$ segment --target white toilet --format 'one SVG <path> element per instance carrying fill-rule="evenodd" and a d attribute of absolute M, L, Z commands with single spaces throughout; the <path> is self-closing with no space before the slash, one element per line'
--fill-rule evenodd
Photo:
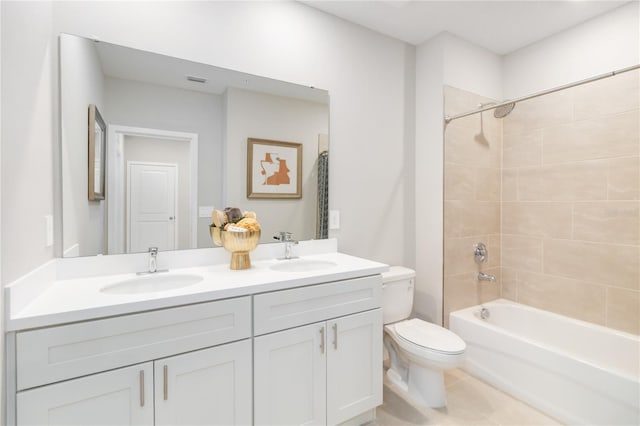
<path fill-rule="evenodd" d="M 457 367 L 462 363 L 466 346 L 465 342 L 457 335 L 441 326 L 418 319 L 407 319 L 412 311 L 415 271 L 407 268 L 394 266 L 388 272 L 382 273 L 383 281 L 383 302 L 384 344 L 389 353 L 390 367 L 387 372 L 388 379 L 405 391 L 418 402 L 430 407 L 446 407 L 446 398 L 444 380 L 444 370 Z"/>

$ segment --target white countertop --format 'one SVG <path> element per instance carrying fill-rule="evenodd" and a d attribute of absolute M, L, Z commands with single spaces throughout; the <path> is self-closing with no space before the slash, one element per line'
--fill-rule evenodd
<path fill-rule="evenodd" d="M 100 291 L 106 285 L 138 277 L 132 272 L 110 275 L 55 279 L 37 291 L 26 292 L 30 296 L 18 295 L 14 288 L 16 299 L 23 298 L 18 304 L 9 300 L 9 311 L 5 323 L 7 332 L 94 319 L 111 316 L 253 294 L 377 274 L 388 270 L 388 265 L 335 252 L 303 256 L 299 259 L 329 261 L 337 264 L 331 268 L 301 272 L 287 272 L 272 270 L 270 266 L 285 261 L 273 259 L 252 261 L 252 268 L 245 270 L 230 270 L 228 263 L 194 267 L 172 268 L 167 274 L 193 274 L 202 276 L 202 281 L 182 288 L 148 293 L 128 294 L 107 294 Z M 7 295 L 11 299 L 12 291 L 10 286 Z"/>

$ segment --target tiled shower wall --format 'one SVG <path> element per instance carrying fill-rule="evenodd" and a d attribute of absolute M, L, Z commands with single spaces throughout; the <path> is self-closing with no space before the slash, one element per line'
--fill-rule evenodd
<path fill-rule="evenodd" d="M 587 321 L 638 334 L 640 330 L 640 114 L 640 72 L 633 71 L 520 103 L 503 121 L 502 234 L 502 297 Z"/>
<path fill-rule="evenodd" d="M 480 119 L 475 117 L 476 132 L 458 130 L 466 126 L 457 120 L 447 125 L 445 136 L 445 312 L 481 302 L 496 294 L 514 301 L 640 335 L 640 73 L 633 71 L 519 103 L 510 115 L 494 126 L 502 132 L 492 137 L 490 148 L 483 152 L 478 151 L 477 127 Z M 501 254 L 489 264 L 486 272 L 499 271 L 499 284 L 478 284 L 470 272 L 465 285 L 456 281 L 464 278 L 457 271 L 458 265 L 467 262 L 468 247 L 456 248 L 468 235 L 462 235 L 482 222 L 483 231 L 495 231 L 495 221 L 472 210 L 479 201 L 469 199 L 470 188 L 459 177 L 472 174 L 471 170 L 462 171 L 460 159 L 472 157 L 483 163 L 485 155 L 502 166 L 497 231 L 486 234 L 490 251 Z M 448 88 L 445 93 L 446 104 L 460 113 L 460 98 L 472 98 L 471 94 Z M 494 117 L 485 113 L 484 128 Z M 501 153 L 494 154 L 501 138 Z M 483 235 L 474 230 L 473 238 Z M 465 214 L 461 213 L 462 203 L 466 206 Z"/>
<path fill-rule="evenodd" d="M 444 200 L 444 325 L 448 326 L 449 312 L 497 298 L 500 293 L 499 279 L 500 275 L 500 216 L 502 124 L 490 111 L 451 121 L 445 128 Z M 475 109 L 491 100 L 455 88 L 445 87 L 445 114 L 450 115 Z M 476 279 L 479 270 L 473 258 L 474 245 L 480 242 L 486 243 L 489 253 L 488 262 L 482 266 L 482 271 L 497 276 L 497 283 L 479 283 Z"/>

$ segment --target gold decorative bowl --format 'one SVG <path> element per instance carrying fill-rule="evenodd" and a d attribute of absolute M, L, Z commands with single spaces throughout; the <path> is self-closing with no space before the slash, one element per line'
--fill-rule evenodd
<path fill-rule="evenodd" d="M 260 231 L 237 232 L 220 230 L 220 228 L 214 227 L 210 227 L 210 231 L 213 242 L 217 245 L 223 247 L 232 254 L 230 265 L 230 269 L 237 270 L 247 269 L 251 267 L 249 252 L 257 246 L 261 235 Z"/>

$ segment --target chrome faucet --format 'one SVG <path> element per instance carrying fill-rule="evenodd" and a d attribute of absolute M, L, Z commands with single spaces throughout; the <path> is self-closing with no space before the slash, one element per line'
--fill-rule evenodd
<path fill-rule="evenodd" d="M 490 310 L 483 306 L 481 306 L 481 308 L 480 315 L 481 319 L 486 320 L 490 318 Z"/>
<path fill-rule="evenodd" d="M 292 259 L 291 253 L 293 245 L 297 245 L 298 241 L 292 239 L 292 232 L 280 231 L 277 236 L 272 237 L 275 239 L 284 243 L 285 247 L 284 259 Z"/>
<path fill-rule="evenodd" d="M 488 274 L 481 272 L 479 272 L 477 277 L 479 281 L 485 281 L 494 282 L 496 281 L 496 277 L 493 275 Z"/>
<path fill-rule="evenodd" d="M 156 247 L 150 247 L 148 251 L 149 252 L 148 269 L 148 273 L 155 273 L 157 270 L 157 260 L 158 248 Z"/>
<path fill-rule="evenodd" d="M 483 263 L 487 263 L 488 259 L 488 250 L 485 244 L 479 241 L 474 247 L 474 260 L 478 265 L 482 265 Z M 480 281 L 484 281 L 495 282 L 497 278 L 493 275 L 487 274 L 480 271 L 478 274 L 477 279 Z"/>

